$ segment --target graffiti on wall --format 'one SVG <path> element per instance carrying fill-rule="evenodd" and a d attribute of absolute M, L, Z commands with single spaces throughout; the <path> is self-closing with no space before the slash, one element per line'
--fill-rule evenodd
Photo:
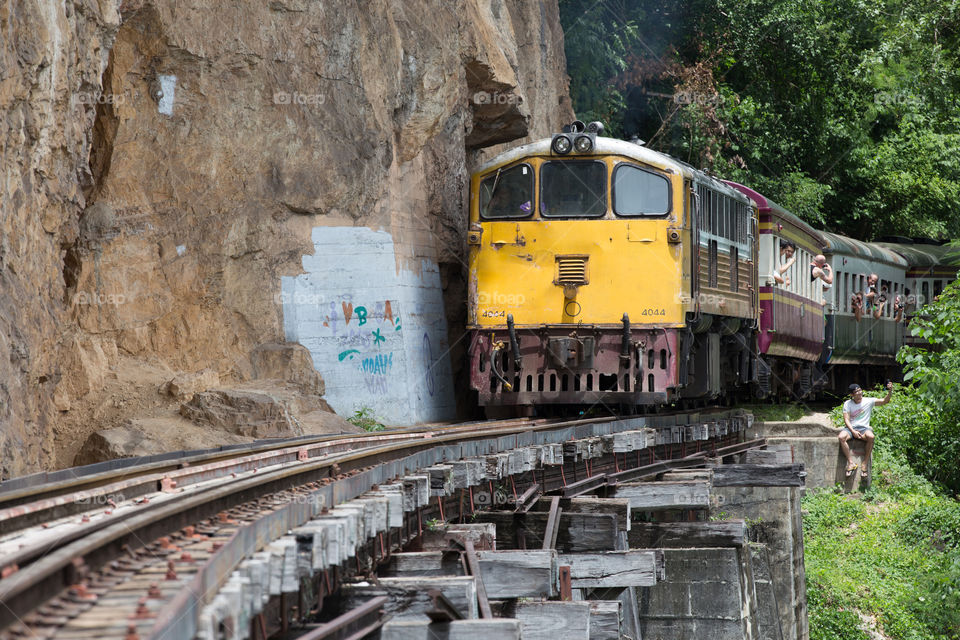
<path fill-rule="evenodd" d="M 301 342 L 311 353 L 315 365 L 326 383 L 326 399 L 341 415 L 350 415 L 359 408 L 369 408 L 386 423 L 403 424 L 451 419 L 455 415 L 442 292 L 437 265 L 426 261 L 416 273 L 397 269 L 391 234 L 360 227 L 319 227 L 314 230 L 315 253 L 303 258 L 304 274 L 281 279 L 286 340 Z"/>

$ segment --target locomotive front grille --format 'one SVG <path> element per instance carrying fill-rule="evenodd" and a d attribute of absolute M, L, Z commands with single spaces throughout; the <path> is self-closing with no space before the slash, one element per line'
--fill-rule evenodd
<path fill-rule="evenodd" d="M 587 256 L 557 256 L 557 277 L 555 283 L 562 286 L 587 284 Z"/>

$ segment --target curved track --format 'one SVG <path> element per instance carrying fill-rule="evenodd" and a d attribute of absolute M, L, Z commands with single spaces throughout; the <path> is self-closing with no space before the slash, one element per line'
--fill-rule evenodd
<path fill-rule="evenodd" d="M 654 475 L 674 466 L 699 466 L 720 446 L 739 450 L 758 443 L 738 443 L 747 421 L 725 411 L 634 418 L 570 420 L 514 420 L 434 426 L 390 432 L 266 442 L 228 451 L 219 450 L 142 464 L 133 463 L 70 478 L 0 493 L 0 631 L 0 637 L 58 637 L 71 620 L 95 606 L 116 604 L 112 617 L 120 638 L 196 636 L 199 613 L 241 561 L 290 530 L 344 502 L 417 470 L 453 461 L 502 455 L 515 450 L 564 445 L 563 460 L 526 465 L 526 475 L 509 474 L 515 497 L 552 492 L 567 497 L 615 483 Z M 420 531 L 425 516 L 463 514 L 464 489 L 469 490 L 471 513 L 473 486 L 462 483 L 459 506 L 443 497 L 404 514 L 403 531 L 378 538 L 380 558 Z M 650 432 L 635 456 L 616 453 L 613 434 Z M 124 585 L 143 583 L 148 574 L 146 596 L 123 600 Z M 106 637 L 101 629 L 89 637 Z"/>

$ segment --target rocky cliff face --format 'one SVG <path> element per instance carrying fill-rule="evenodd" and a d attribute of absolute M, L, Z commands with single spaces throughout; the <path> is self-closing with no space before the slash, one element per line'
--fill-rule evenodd
<path fill-rule="evenodd" d="M 429 246 L 440 268 L 452 332 L 462 320 L 460 305 L 468 169 L 496 144 L 546 134 L 571 118 L 556 1 L 498 0 L 283 0 L 234 2 L 138 0 L 23 0 L 0 7 L 0 139 L 3 187 L 0 195 L 0 446 L 3 477 L 72 463 L 80 444 L 94 430 L 175 411 L 160 385 L 180 372 L 215 371 L 222 383 L 244 383 L 260 377 L 252 355 L 258 347 L 285 342 L 280 277 L 301 274 L 303 256 L 314 251 L 311 235 L 314 227 L 356 225 L 391 231 L 395 242 Z M 310 377 L 314 372 L 286 371 L 287 378 Z"/>

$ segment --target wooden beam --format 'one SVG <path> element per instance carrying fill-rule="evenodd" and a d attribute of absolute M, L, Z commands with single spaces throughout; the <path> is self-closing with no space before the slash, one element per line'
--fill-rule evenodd
<path fill-rule="evenodd" d="M 468 618 L 477 618 L 477 581 L 471 577 L 455 577 L 432 576 L 428 577 L 393 577 L 381 578 L 378 584 L 346 584 L 341 587 L 341 594 L 347 608 L 355 608 L 373 597 L 387 596 L 390 600 L 383 605 L 385 613 L 397 617 L 409 617 L 427 619 L 426 612 L 434 608 L 434 603 L 427 592 L 430 588 L 439 590 Z"/>
<path fill-rule="evenodd" d="M 563 554 L 559 556 L 558 561 L 561 565 L 570 566 L 572 582 L 572 587 L 580 589 L 626 587 L 636 586 L 647 587 L 656 585 L 664 563 L 663 552 L 658 550 L 630 550 L 597 553 Z"/>
<path fill-rule="evenodd" d="M 503 618 L 487 620 L 462 620 L 439 624 L 405 620 L 391 620 L 382 627 L 380 636 L 381 640 L 436 640 L 440 638 L 447 640 L 521 640 L 521 621 Z"/>
<path fill-rule="evenodd" d="M 742 546 L 747 542 L 747 528 L 743 519 L 718 522 L 635 523 L 628 535 L 630 549 L 711 547 Z"/>
<path fill-rule="evenodd" d="M 425 551 L 450 549 L 453 542 L 461 548 L 465 548 L 465 542 L 468 538 L 477 550 L 492 550 L 496 548 L 496 526 L 491 523 L 472 523 L 470 524 L 452 524 L 444 526 L 437 530 L 425 530 L 420 538 L 420 546 Z"/>
<path fill-rule="evenodd" d="M 453 550 L 437 551 L 396 553 L 390 556 L 389 562 L 383 574 L 387 576 L 404 577 L 454 575 L 452 576 L 463 575 L 459 552 Z"/>
<path fill-rule="evenodd" d="M 600 498 L 592 497 L 578 497 L 560 500 L 560 507 L 564 512 L 571 513 L 615 514 L 617 518 L 617 527 L 623 531 L 629 531 L 631 526 L 630 503 L 628 499 L 610 498 Z M 534 507 L 535 511 L 543 512 L 550 510 L 550 498 L 541 498 Z"/>
<path fill-rule="evenodd" d="M 559 551 L 570 552 L 611 550 L 616 549 L 617 521 L 615 514 L 568 513 L 561 510 L 559 530 L 555 546 Z M 522 530 L 528 540 L 535 540 L 538 547 L 542 547 L 549 513 L 532 512 L 525 514 L 515 514 L 511 512 L 487 511 L 478 513 L 476 520 L 496 524 L 498 548 L 516 548 L 517 530 Z"/>
<path fill-rule="evenodd" d="M 467 539 L 465 542 L 465 554 L 470 572 L 476 581 L 476 587 L 477 599 L 480 611 L 480 617 L 486 619 L 493 618 L 482 573 L 475 549 L 471 540 Z"/>
<path fill-rule="evenodd" d="M 789 464 L 785 465 L 771 464 L 730 464 L 714 467 L 713 486 L 790 486 L 797 487 L 804 486 L 806 474 L 803 464 Z"/>
<path fill-rule="evenodd" d="M 589 632 L 590 640 L 620 640 L 623 636 L 623 616 L 621 603 L 616 600 L 599 600 L 595 601 L 587 601 L 590 607 Z"/>
<path fill-rule="evenodd" d="M 476 551 L 476 558 L 479 568 L 478 576 L 482 577 L 484 588 L 488 597 L 493 599 L 553 597 L 557 595 L 558 573 L 557 553 L 553 551 L 500 550 L 502 551 Z"/>
<path fill-rule="evenodd" d="M 686 480 L 682 481 L 627 483 L 617 485 L 615 489 L 615 497 L 629 499 L 631 510 L 652 511 L 674 509 L 701 509 L 710 507 L 710 485 L 707 481 L 695 480 Z"/>
<path fill-rule="evenodd" d="M 576 602 L 550 601 L 548 602 L 521 602 L 516 605 L 515 617 L 522 624 L 522 636 L 524 640 L 590 640 L 590 605 L 584 601 Z"/>
<path fill-rule="evenodd" d="M 551 501 L 550 508 L 545 529 L 543 544 L 542 548 L 546 550 L 555 549 L 560 520 L 560 511 L 559 507 L 560 499 L 558 496 L 552 496 Z"/>

